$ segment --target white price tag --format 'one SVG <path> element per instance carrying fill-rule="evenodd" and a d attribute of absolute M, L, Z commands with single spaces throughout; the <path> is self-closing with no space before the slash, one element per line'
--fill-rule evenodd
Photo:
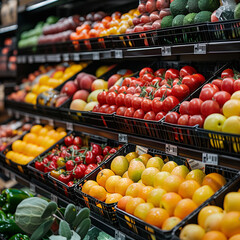
<path fill-rule="evenodd" d="M 125 234 L 124 234 L 121 232 L 117 230 L 115 230 L 115 239 L 118 240 L 125 240 Z"/>
<path fill-rule="evenodd" d="M 166 46 L 161 48 L 162 56 L 171 56 L 172 55 L 171 51 L 171 47 L 170 46 Z"/>
<path fill-rule="evenodd" d="M 40 124 L 40 119 L 37 115 L 35 118 L 35 120 L 36 124 Z"/>
<path fill-rule="evenodd" d="M 15 181 L 16 181 L 16 177 L 15 173 L 11 172 L 10 173 L 10 178 Z"/>
<path fill-rule="evenodd" d="M 93 52 L 93 60 L 99 60 L 100 58 L 100 53 L 98 52 Z"/>
<path fill-rule="evenodd" d="M 119 134 L 118 141 L 121 143 L 128 143 L 128 136 L 125 134 Z"/>
<path fill-rule="evenodd" d="M 29 115 L 26 115 L 25 117 L 25 121 L 28 122 L 30 121 Z"/>
<path fill-rule="evenodd" d="M 66 129 L 72 131 L 73 131 L 73 123 L 67 122 L 66 125 Z"/>
<path fill-rule="evenodd" d="M 33 63 L 34 61 L 34 60 L 33 56 L 29 55 L 31 56 L 28 56 L 28 63 Z"/>
<path fill-rule="evenodd" d="M 76 61 L 80 61 L 80 54 L 78 53 L 74 53 L 73 56 L 73 60 Z"/>
<path fill-rule="evenodd" d="M 56 195 L 52 194 L 51 195 L 51 201 L 55 201 L 54 202 L 58 203 L 58 197 Z"/>
<path fill-rule="evenodd" d="M 9 178 L 12 177 L 10 175 L 10 171 L 8 169 L 4 169 L 4 175 Z"/>
<path fill-rule="evenodd" d="M 165 151 L 166 153 L 171 155 L 176 156 L 178 155 L 178 150 L 177 146 L 169 144 L 166 144 L 165 147 Z"/>
<path fill-rule="evenodd" d="M 198 44 L 194 44 L 194 54 L 206 54 L 207 50 L 206 43 L 202 43 Z"/>
<path fill-rule="evenodd" d="M 29 188 L 32 193 L 36 193 L 36 186 L 32 183 L 31 182 Z"/>
<path fill-rule="evenodd" d="M 206 164 L 217 165 L 218 165 L 218 156 L 217 154 L 203 153 L 202 156 L 202 162 Z"/>
<path fill-rule="evenodd" d="M 70 59 L 69 54 L 67 53 L 65 54 L 63 54 L 63 61 L 68 62 Z"/>
<path fill-rule="evenodd" d="M 145 154 L 148 153 L 148 148 L 140 146 L 137 145 L 136 147 L 136 151 L 138 154 L 139 155 Z"/>
<path fill-rule="evenodd" d="M 52 119 L 48 119 L 49 125 L 54 127 L 54 120 Z"/>
<path fill-rule="evenodd" d="M 115 58 L 119 59 L 122 58 L 123 58 L 123 51 L 121 50 L 115 50 Z"/>
<path fill-rule="evenodd" d="M 203 163 L 203 162 L 191 159 L 187 159 L 189 165 L 191 169 L 192 170 L 199 169 L 205 172 L 205 163 Z"/>

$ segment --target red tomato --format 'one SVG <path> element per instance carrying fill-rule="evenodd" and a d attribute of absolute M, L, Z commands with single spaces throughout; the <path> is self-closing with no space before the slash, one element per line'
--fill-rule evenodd
<path fill-rule="evenodd" d="M 132 99 L 132 107 L 135 109 L 140 109 L 141 108 L 141 104 L 143 100 L 143 98 L 142 97 L 134 96 Z"/>
<path fill-rule="evenodd" d="M 167 85 L 169 85 L 167 80 L 165 79 L 160 82 L 160 86 Z M 169 79 L 169 81 L 170 81 L 170 80 Z"/>
<path fill-rule="evenodd" d="M 132 101 L 133 95 L 131 94 L 126 94 L 124 101 L 124 105 L 127 107 L 131 107 L 132 105 Z"/>
<path fill-rule="evenodd" d="M 143 92 L 142 91 L 140 86 L 139 86 L 135 88 L 135 90 L 134 94 L 139 93 Z"/>
<path fill-rule="evenodd" d="M 188 75 L 192 75 L 198 72 L 195 70 L 196 69 L 190 66 L 184 66 L 180 71 L 180 77 L 182 77 L 182 78 Z"/>
<path fill-rule="evenodd" d="M 133 117 L 135 110 L 133 107 L 129 107 L 131 108 L 127 108 L 127 110 L 125 112 L 124 116 L 127 117 Z"/>
<path fill-rule="evenodd" d="M 44 164 L 44 162 L 42 161 L 35 161 L 35 168 L 38 170 L 43 172 L 45 167 Z"/>
<path fill-rule="evenodd" d="M 240 89 L 240 79 L 236 79 L 238 80 L 235 80 L 234 85 L 234 92 L 239 91 Z"/>
<path fill-rule="evenodd" d="M 106 156 L 109 152 L 111 149 L 111 147 L 110 146 L 106 146 L 103 150 L 103 155 Z"/>
<path fill-rule="evenodd" d="M 144 117 L 145 120 L 150 120 L 155 121 L 155 117 L 156 117 L 155 113 L 152 111 L 150 111 L 146 113 Z"/>
<path fill-rule="evenodd" d="M 169 79 L 174 80 L 176 77 L 177 79 L 180 75 L 180 72 L 176 69 L 168 69 L 165 74 L 165 79 L 167 80 L 171 80 Z"/>
<path fill-rule="evenodd" d="M 233 78 L 234 77 L 234 73 L 232 69 L 227 69 L 223 71 L 221 75 L 221 78 L 224 78 L 222 79 L 227 78 Z"/>
<path fill-rule="evenodd" d="M 113 154 L 117 152 L 117 149 L 116 148 L 112 148 L 109 152 L 111 154 Z"/>
<path fill-rule="evenodd" d="M 106 98 L 107 104 L 111 105 L 115 105 L 116 103 L 116 98 L 118 94 L 115 92 L 109 92 Z"/>
<path fill-rule="evenodd" d="M 102 105 L 99 109 L 99 112 L 102 113 L 107 113 L 109 106 L 108 104 L 106 104 Z"/>
<path fill-rule="evenodd" d="M 179 111 L 181 115 L 189 114 L 189 106 L 190 102 L 189 101 L 185 101 L 183 102 L 182 102 L 180 106 Z"/>
<path fill-rule="evenodd" d="M 212 88 L 216 90 L 216 91 L 220 91 L 218 87 L 214 84 L 208 84 L 204 85 L 202 89 L 208 88 Z"/>
<path fill-rule="evenodd" d="M 169 112 L 165 117 L 165 122 L 173 124 L 177 124 L 178 120 L 180 116 L 177 112 Z"/>
<path fill-rule="evenodd" d="M 122 93 L 126 93 L 126 92 L 128 88 L 127 86 L 123 86 L 119 88 L 118 93 L 118 94 Z"/>
<path fill-rule="evenodd" d="M 226 78 L 228 77 L 224 78 L 223 83 L 222 81 L 222 86 L 221 90 L 224 91 L 225 91 L 231 94 L 234 92 L 234 84 L 235 80 L 232 78 Z"/>
<path fill-rule="evenodd" d="M 140 71 L 139 75 L 141 78 L 144 74 L 148 73 L 153 74 L 154 73 L 153 69 L 152 69 L 148 67 L 144 68 Z"/>
<path fill-rule="evenodd" d="M 212 84 L 218 87 L 219 89 L 220 90 L 221 90 L 222 80 L 220 79 L 216 79 L 212 81 Z"/>
<path fill-rule="evenodd" d="M 100 145 L 96 144 L 92 144 L 91 148 L 92 146 L 92 153 L 96 155 L 101 155 L 102 153 L 102 149 Z"/>
<path fill-rule="evenodd" d="M 68 136 L 64 138 L 64 142 L 66 146 L 69 146 L 73 144 L 74 137 L 72 136 Z"/>
<path fill-rule="evenodd" d="M 194 115 L 190 117 L 189 122 L 189 126 L 191 126 L 200 125 L 198 126 L 202 128 L 204 123 L 204 119 L 205 120 L 203 116 L 201 115 Z"/>
<path fill-rule="evenodd" d="M 163 108 L 164 112 L 168 113 L 169 111 L 173 109 L 173 108 L 179 104 L 179 101 L 176 97 L 172 96 L 168 96 L 165 100 L 164 98 L 163 104 Z"/>
<path fill-rule="evenodd" d="M 226 101 L 227 102 L 229 99 L 230 101 L 231 96 L 232 95 L 225 91 L 220 91 L 216 93 L 215 93 L 213 97 L 213 99 L 217 101 L 220 107 L 222 107 Z"/>
<path fill-rule="evenodd" d="M 127 109 L 127 107 L 123 106 L 122 106 L 118 108 L 116 112 L 117 115 L 124 116 L 125 112 Z"/>
<path fill-rule="evenodd" d="M 82 171 L 84 170 L 79 166 L 77 166 L 73 173 L 73 177 L 77 179 L 80 179 L 84 177 L 84 172 L 86 171 Z"/>
<path fill-rule="evenodd" d="M 152 85 L 156 86 L 154 87 L 159 87 L 160 85 L 161 80 L 162 82 L 162 78 L 158 77 L 155 77 L 152 81 Z"/>
<path fill-rule="evenodd" d="M 106 91 L 102 91 L 104 92 L 100 92 L 97 96 L 97 99 L 100 105 L 106 104 L 106 98 L 108 94 L 108 92 Z"/>
<path fill-rule="evenodd" d="M 170 96 L 172 93 L 172 89 L 168 87 L 165 85 L 164 85 L 159 88 L 161 89 L 159 89 L 155 92 L 154 97 L 158 97 L 162 98 L 164 96 Z"/>
<path fill-rule="evenodd" d="M 96 155 L 96 160 L 98 164 L 102 162 L 104 158 L 102 155 L 98 155 L 97 157 Z"/>
<path fill-rule="evenodd" d="M 154 95 L 154 91 L 155 93 L 156 88 L 152 87 L 153 86 L 149 86 L 144 90 L 149 94 Z"/>
<path fill-rule="evenodd" d="M 92 111 L 93 112 L 99 112 L 100 106 L 100 104 L 96 104 L 98 105 L 95 105 Z"/>
<path fill-rule="evenodd" d="M 208 100 L 204 102 L 203 102 L 201 106 L 201 114 L 205 117 L 206 117 L 214 113 L 220 113 L 220 107 L 218 103 L 218 102 L 212 100 Z"/>
<path fill-rule="evenodd" d="M 129 87 L 131 82 L 131 78 L 130 77 L 126 77 L 123 81 L 122 86 L 126 86 Z"/>
<path fill-rule="evenodd" d="M 116 104 L 119 108 L 119 106 L 124 106 L 124 102 L 126 94 L 122 93 L 121 93 L 117 95 L 116 100 Z"/>
<path fill-rule="evenodd" d="M 192 99 L 189 103 L 189 105 L 188 109 L 189 115 L 197 115 L 201 114 L 201 106 L 203 102 L 202 100 L 198 98 L 196 98 Z"/>
<path fill-rule="evenodd" d="M 173 81 L 172 86 L 174 86 L 180 82 L 179 78 L 177 78 Z"/>
<path fill-rule="evenodd" d="M 141 109 L 145 112 L 147 113 L 148 112 L 152 110 L 152 100 L 148 99 L 149 98 L 144 98 L 141 104 Z"/>
<path fill-rule="evenodd" d="M 199 83 L 199 86 L 204 83 L 206 79 L 205 78 L 202 74 L 196 73 L 198 74 L 194 74 L 192 75 L 194 79 L 195 78 Z"/>
<path fill-rule="evenodd" d="M 172 91 L 172 95 L 179 99 L 180 101 L 186 98 L 190 93 L 189 87 L 188 86 L 184 84 L 180 84 L 180 85 L 177 84 L 173 86 Z"/>
<path fill-rule="evenodd" d="M 59 178 L 57 179 L 60 181 L 66 184 L 68 184 L 68 181 L 69 183 L 72 179 L 72 175 L 70 174 L 66 175 L 64 174 L 60 174 Z"/>
<path fill-rule="evenodd" d="M 119 87 L 121 86 L 115 85 L 111 87 L 110 88 L 108 91 L 108 93 L 113 92 L 119 92 L 117 91 L 121 88 Z"/>
<path fill-rule="evenodd" d="M 214 94 L 218 92 L 215 88 L 209 87 L 205 88 L 202 89 L 200 94 L 199 97 L 202 101 L 211 100 L 213 98 Z"/>
<path fill-rule="evenodd" d="M 196 89 L 201 85 L 201 83 L 198 76 L 194 76 L 197 74 L 193 75 L 185 76 L 182 81 L 182 84 L 184 84 L 188 86 L 190 91 L 191 92 L 192 92 Z"/>
<path fill-rule="evenodd" d="M 163 111 L 163 102 L 162 102 L 160 97 L 157 97 L 153 99 L 152 104 L 152 109 L 156 114 L 162 111 Z"/>
<path fill-rule="evenodd" d="M 75 163 L 71 160 L 69 160 L 67 161 L 65 167 L 66 165 L 66 170 L 68 171 L 72 171 L 74 169 L 75 165 Z"/>
<path fill-rule="evenodd" d="M 157 121 L 161 120 L 165 115 L 166 117 L 166 113 L 162 111 L 158 113 L 157 114 L 155 118 L 156 122 Z"/>
<path fill-rule="evenodd" d="M 166 73 L 166 69 L 162 68 L 160 69 L 158 69 L 158 70 L 154 72 L 154 75 L 157 77 L 164 77 L 165 73 Z"/>
<path fill-rule="evenodd" d="M 79 136 L 75 136 L 77 137 L 74 137 L 73 144 L 78 146 L 79 147 L 83 146 L 82 145 L 82 140 Z"/>
<path fill-rule="evenodd" d="M 189 115 L 185 114 L 183 115 L 181 115 L 178 120 L 177 124 L 180 125 L 188 125 L 189 123 L 189 117 L 190 119 Z"/>
<path fill-rule="evenodd" d="M 92 153 L 94 152 L 89 151 L 87 151 L 85 156 L 85 160 L 86 164 L 89 164 L 96 163 L 96 155 Z"/>
<path fill-rule="evenodd" d="M 141 77 L 143 81 L 150 82 L 152 82 L 153 78 L 154 80 L 154 75 L 151 74 L 151 73 L 147 73 L 145 74 Z"/>
<path fill-rule="evenodd" d="M 145 114 L 145 112 L 141 109 L 139 109 L 135 111 L 133 115 L 133 118 L 143 119 Z"/>
<path fill-rule="evenodd" d="M 135 92 L 135 89 L 137 88 L 134 87 L 130 87 L 126 90 L 126 94 L 132 94 L 132 96 Z"/>
<path fill-rule="evenodd" d="M 107 114 L 111 114 L 116 112 L 118 107 L 117 105 L 112 105 L 108 108 L 107 113 Z"/>
<path fill-rule="evenodd" d="M 67 185 L 70 187 L 74 186 L 74 182 L 72 181 L 70 181 L 70 183 L 69 181 Z"/>
<path fill-rule="evenodd" d="M 57 169 L 58 165 L 57 167 L 57 163 L 52 161 L 53 162 L 51 162 L 45 166 L 44 171 L 45 172 L 49 172 L 53 170 Z"/>

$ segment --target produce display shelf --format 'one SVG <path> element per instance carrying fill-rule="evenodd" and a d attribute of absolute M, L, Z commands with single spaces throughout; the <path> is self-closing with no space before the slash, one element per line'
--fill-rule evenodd
<path fill-rule="evenodd" d="M 18 25 L 16 24 L 11 24 L 13 25 L 4 26 L 0 26 L 0 34 L 10 33 L 14 33 L 18 28 Z"/>
<path fill-rule="evenodd" d="M 1 71 L 0 74 L 0 78 L 15 78 L 17 75 L 16 71 Z"/>
<path fill-rule="evenodd" d="M 23 117 L 28 121 L 30 120 L 35 121 L 36 124 L 48 124 L 53 125 L 56 127 L 63 127 L 68 130 L 72 130 L 96 135 L 110 139 L 119 141 L 121 143 L 130 143 L 147 147 L 155 148 L 170 154 L 185 157 L 190 159 L 198 160 L 191 164 L 201 164 L 201 162 L 208 164 L 219 165 L 236 169 L 240 169 L 240 160 L 238 157 L 234 157 L 226 155 L 218 154 L 210 149 L 207 153 L 193 148 L 185 147 L 181 146 L 181 144 L 177 142 L 173 145 L 166 142 L 159 141 L 156 139 L 154 139 L 127 134 L 122 133 L 118 131 L 114 131 L 107 129 L 93 127 L 76 123 L 72 123 L 70 118 L 68 122 L 57 119 L 48 118 L 43 116 L 38 115 L 34 115 L 23 112 L 15 111 L 17 110 L 8 109 L 8 115 L 14 115 L 16 118 Z"/>
<path fill-rule="evenodd" d="M 0 172 L 6 176 L 7 177 L 17 181 L 20 184 L 29 188 L 33 193 L 41 195 L 56 202 L 57 203 L 59 207 L 66 207 L 68 203 L 70 203 L 69 199 L 59 197 L 55 191 L 51 189 L 47 189 L 45 184 L 43 187 L 40 182 L 35 182 L 34 179 L 29 181 L 30 180 L 25 179 L 14 172 L 11 171 L 4 167 L 4 166 L 0 165 Z M 132 240 L 134 239 L 126 235 L 114 227 L 98 219 L 95 215 L 91 215 L 90 217 L 91 219 L 92 225 L 99 228 L 100 229 L 113 237 L 118 240 Z"/>

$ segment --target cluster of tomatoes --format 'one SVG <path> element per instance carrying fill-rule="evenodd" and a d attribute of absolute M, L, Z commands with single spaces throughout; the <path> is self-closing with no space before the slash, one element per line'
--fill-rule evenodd
<path fill-rule="evenodd" d="M 205 77 L 197 72 L 192 66 L 184 66 L 180 71 L 176 69 L 166 69 L 162 68 L 155 71 L 151 68 L 148 67 L 141 70 L 138 78 L 132 77 L 126 77 L 123 81 L 121 86 L 114 86 L 110 88 L 108 92 L 99 93 L 97 99 L 99 104 L 94 107 L 93 112 L 97 112 L 110 114 L 116 112 L 117 115 L 134 118 L 156 121 L 160 120 L 171 110 L 176 106 L 192 92 L 205 82 Z"/>
<path fill-rule="evenodd" d="M 231 99 L 231 95 L 235 92 L 240 90 L 240 79 L 237 79 L 239 73 L 236 75 L 232 69 L 227 69 L 222 72 L 220 79 L 214 79 L 211 83 L 204 85 L 200 93 L 199 98 L 195 98 L 190 101 L 186 101 L 182 102 L 179 109 L 179 113 L 175 112 L 168 113 L 166 116 L 165 121 L 169 123 L 181 125 L 185 125 L 192 126 L 199 125 L 199 127 L 203 127 L 204 122 L 206 117 L 212 114 L 217 113 L 221 113 L 222 115 L 222 110 L 223 106 L 227 101 Z"/>
<path fill-rule="evenodd" d="M 90 147 L 83 146 L 83 141 L 81 137 L 71 135 L 64 138 L 64 145 L 52 149 L 49 153 L 42 157 L 38 159 L 35 163 L 35 168 L 42 172 L 50 172 L 51 176 L 68 185 L 72 187 L 77 180 L 82 178 L 90 173 L 103 161 L 109 158 L 113 154 L 118 150 L 109 146 L 105 146 L 103 147 L 98 144 L 92 143 L 91 142 Z"/>

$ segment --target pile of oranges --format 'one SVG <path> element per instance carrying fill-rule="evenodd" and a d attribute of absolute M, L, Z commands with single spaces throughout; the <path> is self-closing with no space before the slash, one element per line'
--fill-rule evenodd
<path fill-rule="evenodd" d="M 226 239 L 233 240 L 240 240 L 240 188 L 237 192 L 231 192 L 225 195 L 223 204 L 223 208 L 216 206 L 212 206 L 212 205 L 202 208 L 198 215 L 198 224 L 188 224 L 181 230 L 180 237 L 181 240 L 228 240 Z"/>
<path fill-rule="evenodd" d="M 190 171 L 185 165 L 179 165 L 173 161 L 169 161 L 165 164 L 161 157 L 153 157 L 148 154 L 143 154 L 139 156 L 136 152 L 132 152 L 124 156 L 118 156 L 113 159 L 110 169 L 104 169 L 99 172 L 96 178 L 96 181 L 90 180 L 84 184 L 81 191 L 95 198 L 106 203 L 111 203 L 118 202 L 118 208 L 127 212 L 150 224 L 165 230 L 170 230 L 188 215 L 215 193 L 219 189 L 226 184 L 225 178 L 221 175 L 217 173 L 211 173 L 207 175 L 202 171 L 198 169 Z"/>
<path fill-rule="evenodd" d="M 6 158 L 11 160 L 16 163 L 24 165 L 28 163 L 40 154 L 46 150 L 57 142 L 66 135 L 66 130 L 62 128 L 57 128 L 55 131 L 52 126 L 46 124 L 43 128 L 41 125 L 35 125 L 31 128 L 30 132 L 25 135 L 22 140 L 16 140 L 12 145 L 12 150 L 7 152 L 6 154 Z"/>

